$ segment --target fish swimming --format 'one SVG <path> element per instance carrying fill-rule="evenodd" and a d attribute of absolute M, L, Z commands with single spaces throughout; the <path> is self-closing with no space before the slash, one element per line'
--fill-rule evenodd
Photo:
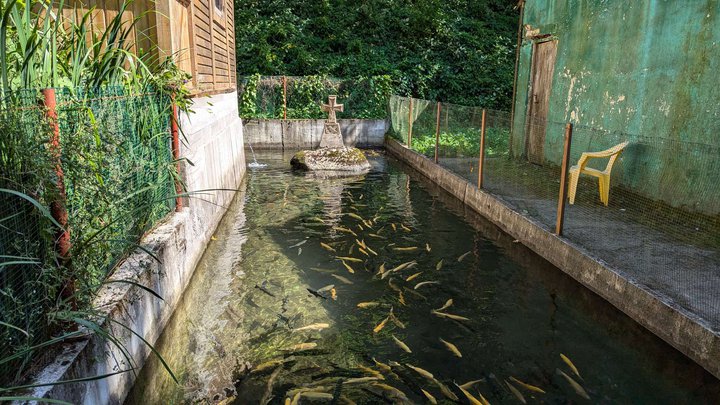
<path fill-rule="evenodd" d="M 466 257 L 472 252 L 470 251 L 467 252 L 458 257 L 457 261 L 460 262 L 462 262 L 465 258 Z"/>
<path fill-rule="evenodd" d="M 401 252 L 410 251 L 414 251 L 418 249 L 418 247 L 416 246 L 412 246 L 410 247 L 394 247 L 393 250 L 398 251 L 403 251 Z"/>
<path fill-rule="evenodd" d="M 408 353 L 412 353 L 411 349 L 403 342 L 397 338 L 393 335 L 391 335 L 393 340 L 396 344 L 399 347 L 403 350 Z"/>
<path fill-rule="evenodd" d="M 372 359 L 374 363 L 375 363 L 377 367 L 379 367 L 382 371 L 389 372 L 387 373 L 392 372 L 392 368 L 388 365 L 384 363 L 377 361 L 373 356 Z"/>
<path fill-rule="evenodd" d="M 331 276 L 344 283 L 345 284 L 353 284 L 353 282 L 348 279 L 347 278 L 340 275 L 335 274 L 331 274 Z"/>
<path fill-rule="evenodd" d="M 331 252 L 336 252 L 336 250 L 329 245 L 322 242 L 320 242 L 320 246 L 325 249 Z"/>
<path fill-rule="evenodd" d="M 427 285 L 440 284 L 438 281 L 423 281 L 425 282 L 421 282 L 415 285 L 414 289 L 416 290 L 420 287 Z"/>
<path fill-rule="evenodd" d="M 363 309 L 376 307 L 380 305 L 378 302 L 361 302 L 357 304 L 357 307 Z"/>
<path fill-rule="evenodd" d="M 443 265 L 443 261 L 445 260 L 441 259 L 436 265 L 436 269 L 437 271 L 441 270 L 441 269 Z"/>
<path fill-rule="evenodd" d="M 362 384 L 382 380 L 385 378 L 373 377 L 359 377 L 357 378 L 351 378 L 347 380 L 344 381 L 343 384 L 351 385 L 356 384 Z"/>
<path fill-rule="evenodd" d="M 357 249 L 362 253 L 367 256 L 369 256 L 369 253 L 361 247 Z"/>
<path fill-rule="evenodd" d="M 578 370 L 571 360 L 568 357 L 561 353 L 560 356 L 563 361 L 568 365 L 575 375 L 576 375 L 581 378 L 580 374 Z"/>
<path fill-rule="evenodd" d="M 434 380 L 434 375 L 426 370 L 422 369 L 422 368 L 411 365 L 412 364 L 405 363 L 405 365 L 415 371 L 422 376 L 432 381 Z"/>
<path fill-rule="evenodd" d="M 358 236 L 355 232 L 347 228 L 339 226 L 335 226 L 337 227 L 332 228 L 338 231 L 346 233 L 351 234 L 356 237 Z"/>
<path fill-rule="evenodd" d="M 425 248 L 426 246 L 426 251 L 429 252 L 431 252 L 431 248 L 429 244 L 430 243 L 426 243 Z"/>
<path fill-rule="evenodd" d="M 435 397 L 431 394 L 423 389 L 421 389 L 421 391 L 432 405 L 437 405 L 437 401 Z"/>
<path fill-rule="evenodd" d="M 389 317 L 387 317 L 377 325 L 375 327 L 374 326 L 373 333 L 377 333 L 381 331 L 385 326 L 389 319 Z"/>
<path fill-rule="evenodd" d="M 344 262 L 346 261 L 342 261 L 342 263 L 347 270 L 351 273 L 355 273 L 354 269 L 346 263 Z"/>
<path fill-rule="evenodd" d="M 253 368 L 251 371 L 252 374 L 261 373 L 270 369 L 273 369 L 280 365 L 284 363 L 284 359 L 276 359 L 278 360 L 273 360 L 262 363 Z"/>
<path fill-rule="evenodd" d="M 347 215 L 355 219 L 362 221 L 364 221 L 364 219 L 359 215 L 351 212 L 346 214 Z"/>
<path fill-rule="evenodd" d="M 507 381 L 504 381 L 507 386 L 509 389 L 521 403 L 525 404 L 527 403 L 524 397 L 520 391 L 515 387 Z"/>
<path fill-rule="evenodd" d="M 402 329 L 404 329 L 406 328 L 405 324 L 398 319 L 395 315 L 392 308 L 391 309 L 389 316 L 395 325 Z"/>
<path fill-rule="evenodd" d="M 470 321 L 470 319 L 462 316 L 446 313 L 432 310 L 431 313 L 437 316 L 454 320 L 459 321 Z"/>
<path fill-rule="evenodd" d="M 484 379 L 480 379 L 476 380 L 473 380 L 465 383 L 459 386 L 461 388 L 465 389 L 469 389 L 473 386 L 481 382 L 483 382 L 486 380 Z"/>
<path fill-rule="evenodd" d="M 330 284 L 330 285 L 325 286 L 317 290 L 318 293 L 322 293 L 328 291 L 329 291 L 334 288 L 334 284 Z"/>
<path fill-rule="evenodd" d="M 424 272 L 420 271 L 422 272 L 418 272 L 408 277 L 408 278 L 404 281 L 409 282 L 421 275 Z"/>
<path fill-rule="evenodd" d="M 385 263 L 382 263 L 379 268 L 377 274 L 382 276 L 385 272 Z"/>
<path fill-rule="evenodd" d="M 356 366 L 365 373 L 369 374 L 378 379 L 384 380 L 384 376 L 379 372 L 369 367 L 368 367 L 361 365 Z"/>
<path fill-rule="evenodd" d="M 462 355 L 458 348 L 453 344 L 444 340 L 445 339 L 440 338 L 439 340 L 458 358 L 462 358 Z"/>
<path fill-rule="evenodd" d="M 536 386 L 525 383 L 516 378 L 510 375 L 509 379 L 517 384 L 530 391 L 536 392 L 539 393 L 546 393 L 545 391 L 540 388 Z"/>
<path fill-rule="evenodd" d="M 399 225 L 401 226 L 401 228 L 407 232 L 411 232 L 411 229 L 407 227 L 403 224 Z"/>
<path fill-rule="evenodd" d="M 401 391 L 391 386 L 385 384 L 379 383 L 374 383 L 369 386 L 375 390 L 370 389 L 371 392 L 379 393 L 385 398 L 390 400 L 394 403 L 409 403 L 408 397 Z"/>
<path fill-rule="evenodd" d="M 301 246 L 306 243 L 307 243 L 308 239 L 305 239 L 300 242 L 294 245 L 290 246 L 289 247 L 289 248 L 293 248 Z"/>
<path fill-rule="evenodd" d="M 354 258 L 355 257 L 341 256 L 336 256 L 335 258 L 338 260 L 342 260 L 351 262 L 355 262 L 362 263 L 363 261 L 362 259 Z"/>
<path fill-rule="evenodd" d="M 294 329 L 293 328 L 293 332 L 308 331 L 317 331 L 325 329 L 331 326 L 327 323 L 315 323 L 306 326 Z"/>
<path fill-rule="evenodd" d="M 311 342 L 307 343 L 305 343 L 297 344 L 288 348 L 284 349 L 286 351 L 293 352 L 304 351 L 313 349 L 317 347 L 317 343 Z"/>
<path fill-rule="evenodd" d="M 577 394 L 586 399 L 590 400 L 590 398 L 585 389 L 571 377 L 562 371 L 558 369 L 556 369 L 557 372 L 565 378 L 575 391 Z"/>
<path fill-rule="evenodd" d="M 433 311 L 439 312 L 444 310 L 448 308 L 453 305 L 453 299 L 451 298 L 447 300 L 443 306 L 438 309 L 437 309 Z"/>
<path fill-rule="evenodd" d="M 439 381 L 435 379 L 433 379 L 433 381 L 438 388 L 440 388 L 441 392 L 448 398 L 454 401 L 458 401 L 459 399 L 446 385 Z"/>
<path fill-rule="evenodd" d="M 472 405 L 485 405 L 483 402 L 476 398 L 466 389 L 456 383 L 455 384 L 461 391 Z"/>

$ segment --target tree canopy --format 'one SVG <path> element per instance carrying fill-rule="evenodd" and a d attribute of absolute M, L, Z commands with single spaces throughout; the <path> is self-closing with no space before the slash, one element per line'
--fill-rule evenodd
<path fill-rule="evenodd" d="M 326 75 L 344 78 L 391 75 L 396 93 L 455 103 L 510 109 L 514 63 L 515 33 L 518 15 L 512 0 L 366 0 L 361 2 L 345 0 L 236 0 L 235 8 L 237 65 L 239 75 L 261 74 L 266 75 Z"/>

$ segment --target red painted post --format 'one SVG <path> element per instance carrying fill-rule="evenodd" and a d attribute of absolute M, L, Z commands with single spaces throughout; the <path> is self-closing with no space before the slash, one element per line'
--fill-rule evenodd
<path fill-rule="evenodd" d="M 179 176 L 175 180 L 175 190 L 176 194 L 175 201 L 176 206 L 174 211 L 179 212 L 183 209 L 183 202 L 181 196 L 183 189 L 182 185 L 179 179 L 180 173 L 180 156 L 179 133 L 178 108 L 175 102 L 174 95 L 171 98 L 171 121 L 170 121 L 172 141 L 172 157 L 175 162 L 176 172 L 176 176 Z"/>
<path fill-rule="evenodd" d="M 50 211 L 52 216 L 62 228 L 56 230 L 55 241 L 55 250 L 62 264 L 68 266 L 70 262 L 70 252 L 71 246 L 70 231 L 68 225 L 68 214 L 65 207 L 66 199 L 66 194 L 64 182 L 64 174 L 62 166 L 62 149 L 60 141 L 59 127 L 56 96 L 55 89 L 51 88 L 47 88 L 42 90 L 43 99 L 42 104 L 45 109 L 45 116 L 50 129 L 49 149 L 54 165 L 54 170 L 56 178 L 56 187 L 57 195 L 50 203 Z M 77 310 L 77 301 L 75 297 L 75 278 L 71 275 L 64 281 L 60 296 L 61 298 L 69 301 L 72 309 Z"/>
<path fill-rule="evenodd" d="M 560 187 L 557 211 L 556 230 L 556 235 L 561 236 L 562 234 L 564 219 L 565 204 L 567 188 L 566 182 L 567 178 L 568 165 L 570 152 L 573 126 L 570 122 L 566 124 L 565 134 L 563 155 L 561 169 Z"/>
<path fill-rule="evenodd" d="M 478 173 L 478 179 L 477 186 L 478 184 L 478 189 L 482 189 L 484 164 L 485 150 L 486 126 L 486 110 L 484 109 L 482 110 L 481 121 L 480 148 L 479 152 Z"/>
<path fill-rule="evenodd" d="M 413 100 L 411 96 L 409 99 L 409 109 L 408 130 L 408 139 L 407 144 L 408 148 L 412 149 L 412 128 L 413 122 L 412 118 L 413 114 L 412 115 L 413 109 Z"/>
<path fill-rule="evenodd" d="M 440 121 L 441 103 L 439 102 L 437 103 L 436 120 L 436 132 L 435 153 L 434 160 L 437 165 L 439 158 L 439 137 Z"/>
<path fill-rule="evenodd" d="M 286 76 L 282 76 L 283 92 L 283 119 L 286 120 L 287 118 L 287 78 Z"/>

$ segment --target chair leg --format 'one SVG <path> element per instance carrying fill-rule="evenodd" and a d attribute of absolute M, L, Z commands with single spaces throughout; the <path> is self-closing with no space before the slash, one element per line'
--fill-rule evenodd
<path fill-rule="evenodd" d="M 609 181 L 610 181 L 609 177 L 601 177 L 599 178 L 600 186 L 601 202 L 606 206 L 608 206 L 609 200 Z"/>
<path fill-rule="evenodd" d="M 579 175 L 579 171 L 575 172 L 570 172 L 569 178 L 568 195 L 570 205 L 574 204 L 577 186 Z"/>

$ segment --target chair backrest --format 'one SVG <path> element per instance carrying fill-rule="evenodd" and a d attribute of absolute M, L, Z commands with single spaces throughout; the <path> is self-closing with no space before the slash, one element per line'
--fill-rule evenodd
<path fill-rule="evenodd" d="M 608 163 L 604 171 L 609 174 L 616 160 L 620 154 L 629 143 L 628 140 L 624 142 L 614 146 L 613 147 L 602 152 L 603 154 L 608 153 L 609 159 Z"/>

